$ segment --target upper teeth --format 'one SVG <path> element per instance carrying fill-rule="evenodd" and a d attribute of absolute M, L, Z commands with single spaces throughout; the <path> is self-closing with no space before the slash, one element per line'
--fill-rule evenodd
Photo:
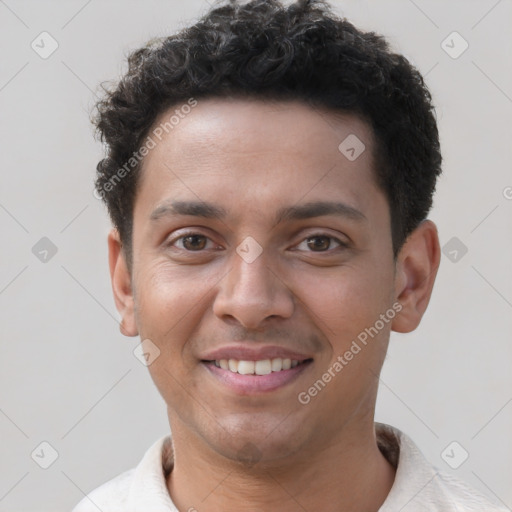
<path fill-rule="evenodd" d="M 258 375 L 264 375 L 283 370 L 287 370 L 296 366 L 300 363 L 298 360 L 285 359 L 279 358 L 273 358 L 275 359 L 270 359 L 254 361 L 228 359 L 217 360 L 214 362 L 217 367 L 236 373 L 247 375 L 253 374 Z"/>

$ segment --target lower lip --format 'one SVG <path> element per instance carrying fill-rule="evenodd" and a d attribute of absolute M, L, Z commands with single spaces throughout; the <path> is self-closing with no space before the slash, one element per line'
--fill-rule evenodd
<path fill-rule="evenodd" d="M 225 370 L 217 366 L 213 363 L 202 362 L 203 365 L 211 374 L 225 385 L 238 394 L 244 395 L 274 391 L 290 383 L 311 366 L 312 361 L 307 361 L 287 370 L 283 370 L 265 375 L 244 375 Z"/>

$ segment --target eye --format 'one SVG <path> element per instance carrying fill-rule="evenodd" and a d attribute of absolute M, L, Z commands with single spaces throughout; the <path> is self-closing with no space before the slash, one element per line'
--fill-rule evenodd
<path fill-rule="evenodd" d="M 207 242 L 211 240 L 206 236 L 202 234 L 193 232 L 188 232 L 175 239 L 169 243 L 169 246 L 173 246 L 180 241 L 182 243 L 180 248 L 190 252 L 198 252 L 206 248 Z"/>
<path fill-rule="evenodd" d="M 306 250 L 306 252 L 315 252 L 319 253 L 328 252 L 340 247 L 345 248 L 349 246 L 337 238 L 327 234 L 321 233 L 317 233 L 311 235 L 306 238 L 296 247 L 300 250 Z M 208 242 L 210 242 L 210 249 L 214 248 L 215 244 L 205 235 L 195 232 L 186 232 L 175 238 L 169 242 L 168 246 L 184 250 L 188 252 L 200 252 L 208 248 Z M 332 244 L 336 244 L 334 248 Z"/>
<path fill-rule="evenodd" d="M 347 247 L 347 244 L 343 242 L 336 238 L 326 234 L 319 233 L 309 236 L 300 243 L 297 247 L 300 248 L 304 243 L 308 249 L 312 250 L 308 252 L 326 252 L 331 249 L 332 241 L 338 245 L 338 247 Z"/>

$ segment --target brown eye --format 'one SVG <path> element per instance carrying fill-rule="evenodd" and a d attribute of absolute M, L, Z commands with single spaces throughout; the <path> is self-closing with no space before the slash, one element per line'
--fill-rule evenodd
<path fill-rule="evenodd" d="M 320 253 L 327 252 L 331 253 L 335 249 L 342 248 L 346 248 L 347 244 L 334 237 L 330 235 L 320 233 L 318 234 L 312 235 L 306 238 L 296 247 L 307 252 L 313 252 Z"/>
<path fill-rule="evenodd" d="M 306 240 L 308 240 L 307 244 L 309 248 L 315 251 L 317 250 L 317 249 L 321 251 L 329 249 L 330 245 L 330 237 L 324 236 L 313 236 L 315 237 L 310 237 Z"/>
<path fill-rule="evenodd" d="M 181 237 L 183 247 L 188 250 L 192 251 L 201 250 L 205 248 L 207 239 L 204 235 L 195 234 L 193 235 L 189 235 Z"/>

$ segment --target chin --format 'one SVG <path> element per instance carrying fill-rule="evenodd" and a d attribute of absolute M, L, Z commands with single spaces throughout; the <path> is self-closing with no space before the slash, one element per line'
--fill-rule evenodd
<path fill-rule="evenodd" d="M 280 418 L 281 426 L 274 417 L 273 421 L 261 421 L 259 426 L 253 421 L 248 421 L 246 426 L 238 424 L 234 429 L 232 424 L 228 426 L 226 425 L 217 432 L 214 439 L 209 439 L 208 444 L 220 455 L 248 467 L 252 467 L 259 463 L 268 463 L 291 456 L 299 451 L 303 445 L 304 427 L 292 432 L 287 424 L 287 429 L 282 428 L 285 422 Z"/>

